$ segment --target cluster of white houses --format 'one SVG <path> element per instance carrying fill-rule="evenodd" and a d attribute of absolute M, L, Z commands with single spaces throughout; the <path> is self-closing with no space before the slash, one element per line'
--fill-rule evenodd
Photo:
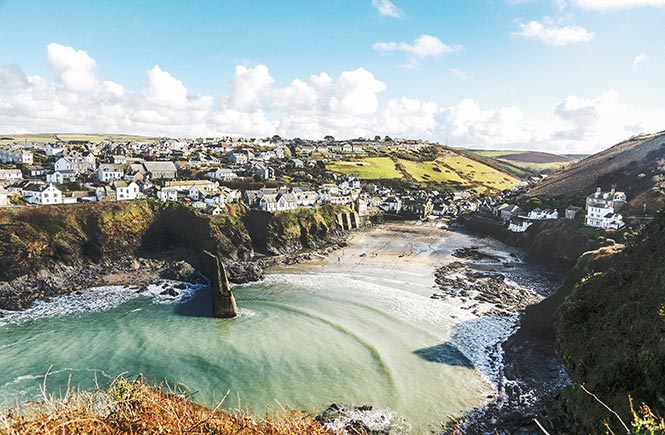
<path fill-rule="evenodd" d="M 587 196 L 584 222 L 586 226 L 604 229 L 611 229 L 618 230 L 625 226 L 623 216 L 617 212 L 626 204 L 627 199 L 624 192 L 618 192 L 614 189 L 608 192 L 603 192 L 599 187 L 595 192 Z M 508 230 L 515 232 L 524 232 L 537 220 L 554 220 L 559 219 L 559 212 L 554 209 L 544 209 L 537 208 L 527 212 L 516 205 L 505 203 L 493 208 L 494 215 L 501 218 L 508 226 Z M 564 218 L 569 219 L 576 219 L 583 208 L 572 205 L 565 210 Z"/>

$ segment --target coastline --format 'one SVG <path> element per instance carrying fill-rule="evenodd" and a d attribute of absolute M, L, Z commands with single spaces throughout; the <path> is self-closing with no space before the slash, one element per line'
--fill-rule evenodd
<path fill-rule="evenodd" d="M 429 263 L 435 284 L 431 292 L 432 303 L 443 302 L 453 303 L 477 321 L 479 332 L 488 323 L 503 319 L 504 331 L 480 349 L 485 361 L 477 366 L 494 386 L 494 393 L 488 396 L 487 404 L 470 411 L 458 420 L 450 423 L 445 430 L 454 433 L 455 428 L 463 427 L 466 433 L 493 433 L 495 428 L 503 433 L 517 433 L 518 428 L 530 426 L 532 417 L 537 414 L 534 399 L 566 385 L 568 378 L 561 362 L 553 353 L 545 353 L 533 348 L 529 334 L 520 333 L 525 311 L 545 300 L 558 289 L 564 278 L 559 268 L 547 268 L 545 263 L 535 265 L 543 267 L 541 291 L 531 292 L 527 283 L 511 281 L 513 270 L 533 255 L 518 247 L 505 246 L 512 251 L 508 257 L 492 254 L 486 247 L 472 246 L 455 249 L 447 260 L 423 259 L 417 247 L 406 245 L 402 251 L 368 248 L 362 235 L 352 234 L 340 257 L 318 258 L 306 261 L 307 265 L 334 271 L 337 267 L 336 262 L 341 260 L 340 271 L 345 261 L 354 257 L 355 267 L 377 264 L 409 265 Z M 437 227 L 435 223 L 411 223 L 395 222 L 382 224 L 377 230 L 382 231 L 393 228 L 404 234 L 414 230 L 434 233 L 442 231 L 443 227 Z M 459 229 L 446 231 L 450 235 L 456 232 L 502 244 L 503 242 L 487 235 Z M 468 356 L 478 365 L 478 355 L 469 355 Z M 281 267 L 276 272 L 289 269 Z"/>
<path fill-rule="evenodd" d="M 322 267 L 342 270 L 347 266 L 375 264 L 379 269 L 388 265 L 405 268 L 427 268 L 431 276 L 422 283 L 423 291 L 428 291 L 433 310 L 446 299 L 459 310 L 459 315 L 469 319 L 491 320 L 498 319 L 505 323 L 501 333 L 476 350 L 482 355 L 468 355 L 476 364 L 481 357 L 484 362 L 478 367 L 495 386 L 495 392 L 490 395 L 488 404 L 481 408 L 489 410 L 506 395 L 507 387 L 516 385 L 504 381 L 506 358 L 510 358 L 510 352 L 504 357 L 506 340 L 511 340 L 519 324 L 518 311 L 537 300 L 526 298 L 519 290 L 515 301 L 497 306 L 498 298 L 512 293 L 508 289 L 519 287 L 500 285 L 503 280 L 494 269 L 498 268 L 507 273 L 515 266 L 510 263 L 521 261 L 517 255 L 501 257 L 486 254 L 483 249 L 475 248 L 455 250 L 448 263 L 441 266 L 442 258 L 436 256 L 435 247 L 411 242 L 413 238 L 427 233 L 428 237 L 449 236 L 455 233 L 446 231 L 435 223 L 388 223 L 363 231 L 351 233 L 349 238 L 334 241 L 322 249 L 304 251 L 296 254 L 254 259 L 252 263 L 266 269 L 270 274 L 293 268 L 306 267 Z M 82 286 L 89 282 L 96 284 L 87 287 L 112 286 L 130 286 L 140 292 L 142 287 L 147 287 L 167 279 L 190 282 L 202 278 L 188 263 L 140 258 L 130 258 L 114 267 L 102 267 L 88 275 L 90 281 L 82 280 L 77 283 Z M 465 292 L 469 293 L 469 286 L 494 291 L 494 298 L 483 300 L 481 291 L 473 297 L 466 298 L 457 292 L 446 291 L 452 285 L 447 274 L 460 272 L 449 268 L 451 264 L 463 264 L 467 267 L 463 281 L 468 283 Z M 394 247 L 385 247 L 372 251 L 366 244 L 367 238 L 386 231 L 404 235 L 403 240 Z M 467 415 L 477 423 L 483 419 L 490 422 L 496 419 L 496 412 L 490 412 L 483 415 L 476 409 Z M 79 292 L 84 288 L 67 287 L 68 292 Z M 151 290 L 151 294 L 159 294 L 163 291 L 159 288 Z M 463 340 L 456 345 L 465 346 Z"/>

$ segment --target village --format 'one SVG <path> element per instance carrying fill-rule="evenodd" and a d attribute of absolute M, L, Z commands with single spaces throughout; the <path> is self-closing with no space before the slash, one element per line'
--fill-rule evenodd
<path fill-rule="evenodd" d="M 0 206 L 41 206 L 90 202 L 121 201 L 149 198 L 162 202 L 181 202 L 210 215 L 224 214 L 227 204 L 242 203 L 247 207 L 269 212 L 275 212 L 328 205 L 348 205 L 361 216 L 400 216 L 406 218 L 455 218 L 465 213 L 480 211 L 500 219 L 510 232 L 525 232 L 534 221 L 577 218 L 584 210 L 584 225 L 604 229 L 620 229 L 625 225 L 619 211 L 626 202 L 625 194 L 617 191 L 589 193 L 585 208 L 572 204 L 564 210 L 534 208 L 527 211 L 509 201 L 541 177 L 532 177 L 503 192 L 483 195 L 461 189 L 446 192 L 402 189 L 364 181 L 354 175 L 342 175 L 326 169 L 328 158 L 340 158 L 344 155 L 372 151 L 400 151 L 417 150 L 433 144 L 421 141 L 394 140 L 389 137 L 338 141 L 329 136 L 322 141 L 286 140 L 276 136 L 267 139 L 234 138 L 201 138 L 193 140 L 162 139 L 152 142 L 103 142 L 75 141 L 15 143 L 0 147 Z"/>

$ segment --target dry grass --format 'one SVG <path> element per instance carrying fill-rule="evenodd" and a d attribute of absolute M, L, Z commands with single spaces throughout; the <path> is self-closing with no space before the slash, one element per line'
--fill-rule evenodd
<path fill-rule="evenodd" d="M 321 426 L 311 415 L 292 412 L 281 418 L 258 420 L 242 412 L 219 411 L 223 401 L 213 410 L 192 402 L 172 388 L 167 392 L 161 388 L 148 387 L 141 379 L 132 382 L 120 377 L 106 389 L 99 388 L 90 392 L 67 392 L 63 397 L 55 397 L 43 391 L 43 399 L 8 411 L 0 416 L 0 435 L 72 435 L 76 434 L 97 435 L 150 435 L 154 434 L 197 435 L 235 434 L 248 435 L 300 435 L 304 434 L 329 435 L 335 433 Z"/>

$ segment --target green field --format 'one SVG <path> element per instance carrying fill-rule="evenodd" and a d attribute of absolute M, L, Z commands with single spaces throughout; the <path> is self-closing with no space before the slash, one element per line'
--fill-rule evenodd
<path fill-rule="evenodd" d="M 328 166 L 333 171 L 349 175 L 356 175 L 362 179 L 367 180 L 390 179 L 398 179 L 404 176 L 398 171 L 394 162 L 390 157 L 370 157 L 359 160 L 351 161 L 337 161 L 329 163 Z"/>
<path fill-rule="evenodd" d="M 517 178 L 469 158 L 455 154 L 446 155 L 442 160 L 443 164 L 455 171 L 459 176 L 465 180 L 465 184 L 472 186 L 484 187 L 486 189 L 490 189 L 503 190 L 508 189 L 518 184 L 520 180 Z"/>
<path fill-rule="evenodd" d="M 109 141 L 126 142 L 130 141 L 151 142 L 156 142 L 157 138 L 132 135 L 114 134 L 81 134 L 59 133 L 41 133 L 39 134 L 0 134 L 0 145 L 7 145 L 15 142 L 19 143 L 28 142 L 53 143 L 60 141 L 66 142 L 69 141 L 88 141 L 94 143 Z"/>
<path fill-rule="evenodd" d="M 354 174 L 365 180 L 394 179 L 401 179 L 412 180 L 418 183 L 430 183 L 447 184 L 454 187 L 472 188 L 482 192 L 489 190 L 504 190 L 512 187 L 519 183 L 519 179 L 513 176 L 453 152 L 447 152 L 442 154 L 433 161 L 414 161 L 402 158 L 392 157 L 373 157 L 348 161 L 337 161 L 329 163 L 328 167 L 334 171 L 346 174 Z"/>
<path fill-rule="evenodd" d="M 444 162 L 440 158 L 432 162 L 419 162 L 402 159 L 398 159 L 399 163 L 409 175 L 419 182 L 430 182 L 455 183 L 464 184 L 464 179 L 459 176 L 454 170 L 442 164 Z"/>

